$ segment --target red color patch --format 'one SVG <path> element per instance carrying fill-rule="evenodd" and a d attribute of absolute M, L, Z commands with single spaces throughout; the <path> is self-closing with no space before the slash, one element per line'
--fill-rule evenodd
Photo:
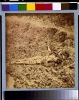
<path fill-rule="evenodd" d="M 35 4 L 35 10 L 44 10 L 44 4 Z"/>
<path fill-rule="evenodd" d="M 54 10 L 52 8 L 52 4 L 44 4 L 44 10 Z"/>

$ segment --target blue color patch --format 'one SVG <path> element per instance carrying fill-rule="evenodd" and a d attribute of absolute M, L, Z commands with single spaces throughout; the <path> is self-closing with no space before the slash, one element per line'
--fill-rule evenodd
<path fill-rule="evenodd" d="M 18 4 L 10 4 L 9 6 L 9 10 L 12 11 L 18 11 Z"/>

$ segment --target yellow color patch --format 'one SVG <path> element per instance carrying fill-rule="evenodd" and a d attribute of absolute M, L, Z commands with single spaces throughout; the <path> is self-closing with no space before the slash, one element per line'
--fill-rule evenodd
<path fill-rule="evenodd" d="M 33 3 L 27 3 L 27 10 L 35 10 L 35 4 Z"/>

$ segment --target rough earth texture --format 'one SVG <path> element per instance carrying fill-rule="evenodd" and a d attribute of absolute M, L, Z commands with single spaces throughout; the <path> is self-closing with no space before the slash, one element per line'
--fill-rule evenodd
<path fill-rule="evenodd" d="M 75 86 L 75 78 L 74 51 L 74 14 L 72 13 L 67 13 L 59 14 L 54 13 L 52 14 L 6 14 L 6 87 L 9 88 L 74 88 Z"/>

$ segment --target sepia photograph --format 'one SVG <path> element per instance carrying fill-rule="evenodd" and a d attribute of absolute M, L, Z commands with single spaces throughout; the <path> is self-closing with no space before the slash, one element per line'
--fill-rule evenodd
<path fill-rule="evenodd" d="M 7 13 L 5 15 L 6 41 L 6 66 L 6 88 L 19 88 L 17 89 L 25 88 L 31 88 L 29 89 L 38 88 L 74 88 L 75 86 L 75 51 L 74 32 L 74 13 L 29 13 L 25 14 L 13 13 Z"/>

